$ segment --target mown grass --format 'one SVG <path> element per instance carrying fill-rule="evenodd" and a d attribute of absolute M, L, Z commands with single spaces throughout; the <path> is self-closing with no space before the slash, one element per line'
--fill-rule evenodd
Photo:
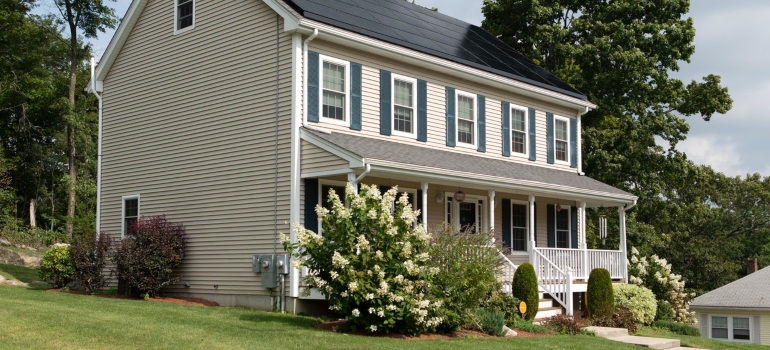
<path fill-rule="evenodd" d="M 641 326 L 636 335 L 664 338 L 679 339 L 682 347 L 690 347 L 717 350 L 725 349 L 746 350 L 767 350 L 767 347 L 761 345 L 714 340 L 696 336 L 689 336 L 677 334 L 665 329 Z"/>
<path fill-rule="evenodd" d="M 312 327 L 320 321 L 313 318 L 256 311 L 251 309 L 228 307 L 204 307 L 118 299 L 28 289 L 20 287 L 0 286 L 0 318 L 2 325 L 0 343 L 4 349 L 51 348 L 104 349 L 289 349 L 395 349 L 403 350 L 418 349 L 460 349 L 464 350 L 483 349 L 634 349 L 634 347 L 591 336 L 556 336 L 540 338 L 481 338 L 426 340 L 402 340 L 379 337 L 357 336 L 316 330 Z"/>
<path fill-rule="evenodd" d="M 29 283 L 39 280 L 38 274 L 39 270 L 21 266 L 12 265 L 4 264 L 0 264 L 0 273 L 5 279 L 10 280 L 17 280 L 22 282 Z"/>

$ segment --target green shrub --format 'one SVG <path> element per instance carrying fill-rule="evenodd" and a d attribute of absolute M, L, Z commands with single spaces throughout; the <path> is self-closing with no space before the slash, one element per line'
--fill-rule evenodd
<path fill-rule="evenodd" d="M 649 325 L 655 320 L 657 305 L 654 294 L 648 289 L 641 286 L 630 284 L 621 284 L 614 286 L 614 301 L 616 306 L 626 308 L 631 312 L 638 323 Z"/>
<path fill-rule="evenodd" d="M 0 219 L 3 224 L 0 230 L 0 237 L 6 239 L 12 243 L 17 244 L 22 244 L 33 248 L 37 248 L 41 246 L 50 246 L 56 243 L 69 243 L 69 236 L 62 232 L 54 230 L 45 230 L 41 228 L 31 228 L 24 226 L 27 224 L 22 224 L 20 220 L 16 220 L 11 217 L 8 221 L 4 222 Z"/>
<path fill-rule="evenodd" d="M 693 326 L 677 322 L 671 321 L 664 321 L 655 321 L 653 325 L 656 328 L 667 329 L 674 333 L 684 335 L 692 336 L 696 336 L 700 337 L 701 333 L 699 329 Z"/>
<path fill-rule="evenodd" d="M 475 309 L 483 305 L 491 297 L 490 293 L 495 293 L 501 290 L 502 286 L 496 273 L 500 263 L 498 247 L 490 244 L 494 236 L 486 232 L 473 233 L 467 232 L 459 232 L 453 226 L 444 225 L 432 230 L 429 252 L 430 259 L 426 261 L 427 266 L 438 271 L 433 280 L 431 295 L 444 300 L 442 315 L 444 321 L 439 329 L 449 331 L 457 329 L 464 325 L 475 314 Z M 494 302 L 499 302 L 502 296 L 496 296 Z"/>
<path fill-rule="evenodd" d="M 538 311 L 540 298 L 538 289 L 538 284 L 534 268 L 530 263 L 523 263 L 517 268 L 513 278 L 512 289 L 512 293 L 514 297 L 526 303 L 527 307 L 526 315 L 523 315 L 526 320 L 533 320 Z"/>
<path fill-rule="evenodd" d="M 673 320 L 690 324 L 695 324 L 694 313 L 689 310 L 689 305 L 694 294 L 689 294 L 685 292 L 685 283 L 682 279 L 682 276 L 672 272 L 672 265 L 667 260 L 654 255 L 649 258 L 642 256 L 636 248 L 632 247 L 628 266 L 629 282 L 633 284 L 641 285 L 650 288 L 658 300 L 666 300 L 671 306 L 674 314 Z"/>
<path fill-rule="evenodd" d="M 55 245 L 48 250 L 41 261 L 41 267 L 39 273 L 39 277 L 44 281 L 48 281 L 56 288 L 61 288 L 66 286 L 71 281 L 74 271 L 74 269 L 69 251 L 69 245 L 62 244 L 60 245 Z"/>
<path fill-rule="evenodd" d="M 538 324 L 534 324 L 532 321 L 522 318 L 516 313 L 512 321 L 508 325 L 510 328 L 527 332 L 541 334 L 545 333 L 549 333 L 549 329 L 542 325 Z"/>
<path fill-rule="evenodd" d="M 618 328 L 626 328 L 631 334 L 636 333 L 637 329 L 636 323 L 632 313 L 628 310 L 619 306 L 614 313 L 609 315 L 604 314 L 600 314 L 591 319 L 591 324 L 595 326 Z"/>
<path fill-rule="evenodd" d="M 518 307 L 520 301 L 508 294 L 501 291 L 493 291 L 488 298 L 483 304 L 484 308 L 503 312 L 507 326 L 513 323 L 515 318 L 519 318 Z"/>
<path fill-rule="evenodd" d="M 487 309 L 483 308 L 479 308 L 476 312 L 476 316 L 480 327 L 483 332 L 490 335 L 496 336 L 500 336 L 504 335 L 503 329 L 505 325 L 505 318 L 504 313 L 500 311 Z"/>
<path fill-rule="evenodd" d="M 674 316 L 674 312 L 671 304 L 664 300 L 657 300 L 657 309 L 655 319 L 657 321 L 672 321 Z"/>
<path fill-rule="evenodd" d="M 70 249 L 74 271 L 73 278 L 79 286 L 83 288 L 85 292 L 92 294 L 101 290 L 107 282 L 105 276 L 104 271 L 107 259 L 112 242 L 111 237 L 102 231 L 96 239 L 95 235 L 87 234 L 82 235 L 76 238 Z"/>
<path fill-rule="evenodd" d="M 549 318 L 544 321 L 543 325 L 559 334 L 573 335 L 581 334 L 581 327 L 577 323 L 573 317 L 565 315 L 557 315 Z"/>
<path fill-rule="evenodd" d="M 596 268 L 591 271 L 588 282 L 587 291 L 587 309 L 590 318 L 610 316 L 612 315 L 615 308 L 614 302 L 613 287 L 609 271 L 602 268 Z"/>
<path fill-rule="evenodd" d="M 185 255 L 186 242 L 186 232 L 183 224 L 168 221 L 165 216 L 153 216 L 151 217 L 142 217 L 137 220 L 134 227 L 134 234 L 121 241 L 115 252 L 113 259 L 118 276 L 124 279 L 129 290 L 144 296 L 154 296 L 163 288 L 179 280 L 181 276 L 174 276 L 174 268 L 180 265 Z"/>

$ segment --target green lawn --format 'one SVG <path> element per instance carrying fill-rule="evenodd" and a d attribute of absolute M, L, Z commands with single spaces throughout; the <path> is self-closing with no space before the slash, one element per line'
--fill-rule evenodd
<path fill-rule="evenodd" d="M 0 264 L 0 273 L 5 279 L 12 280 L 16 280 L 27 283 L 30 283 L 34 281 L 39 281 L 38 274 L 39 270 L 20 266 L 4 264 Z"/>
<path fill-rule="evenodd" d="M 680 339 L 682 346 L 689 347 L 717 350 L 725 349 L 748 350 L 767 350 L 768 347 L 760 345 L 729 342 L 708 339 L 700 337 L 675 334 L 666 329 L 657 329 L 649 327 L 640 327 L 636 335 L 645 336 Z"/>
<path fill-rule="evenodd" d="M 405 340 L 347 335 L 316 330 L 311 327 L 319 322 L 312 318 L 263 312 L 242 308 L 189 306 L 140 301 L 114 299 L 29 289 L 20 287 L 0 286 L 0 345 L 4 349 L 55 348 L 103 349 L 330 349 L 338 350 L 349 349 L 460 349 L 464 350 L 481 349 L 635 349 L 630 346 L 591 336 L 555 336 L 544 338 L 422 340 Z"/>

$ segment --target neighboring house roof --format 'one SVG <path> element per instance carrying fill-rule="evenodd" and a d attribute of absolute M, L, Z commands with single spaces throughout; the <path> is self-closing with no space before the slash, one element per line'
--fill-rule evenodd
<path fill-rule="evenodd" d="M 766 309 L 770 310 L 770 265 L 760 270 L 705 294 L 694 299 L 690 306 L 692 308 L 714 308 L 737 309 L 745 308 L 754 309 Z"/>
<path fill-rule="evenodd" d="M 587 101 L 586 96 L 549 72 L 540 67 L 517 51 L 479 27 L 411 3 L 399 0 L 283 0 L 293 9 L 306 18 L 400 46 L 503 76 Z"/>
<path fill-rule="evenodd" d="M 444 173 L 462 173 L 471 178 L 488 177 L 527 185 L 540 188 L 552 188 L 564 191 L 576 190 L 580 193 L 590 192 L 630 202 L 638 198 L 631 194 L 588 177 L 579 175 L 575 172 L 525 164 L 499 159 L 488 158 L 407 144 L 336 132 L 326 133 L 303 127 L 303 131 L 328 142 L 371 163 L 381 162 L 409 165 Z"/>

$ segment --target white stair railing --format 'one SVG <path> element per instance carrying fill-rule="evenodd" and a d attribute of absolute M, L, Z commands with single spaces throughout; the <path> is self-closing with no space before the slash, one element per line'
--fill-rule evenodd
<path fill-rule="evenodd" d="M 503 292 L 507 294 L 512 295 L 512 290 L 513 280 L 517 267 L 517 266 L 508 259 L 503 253 L 498 251 L 501 258 L 502 263 L 499 269 L 498 277 L 501 283 Z"/>
<path fill-rule="evenodd" d="M 537 249 L 532 249 L 532 262 L 536 273 L 539 286 L 555 300 L 565 308 L 567 315 L 573 315 L 573 301 L 572 288 L 573 278 L 571 269 L 567 267 L 566 272 L 562 270 Z"/>

